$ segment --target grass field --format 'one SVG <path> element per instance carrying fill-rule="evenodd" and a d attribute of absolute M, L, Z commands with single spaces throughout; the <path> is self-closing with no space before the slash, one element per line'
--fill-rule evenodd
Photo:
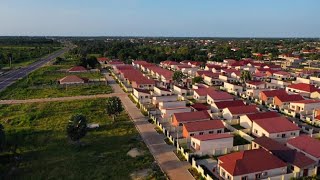
<path fill-rule="evenodd" d="M 129 179 L 129 175 L 133 172 L 141 169 L 150 168 L 154 161 L 152 156 L 143 142 L 139 139 L 139 134 L 126 114 L 124 113 L 117 117 L 116 121 L 112 122 L 111 117 L 107 116 L 104 109 L 105 99 L 94 100 L 63 102 L 17 105 L 4 105 L 0 106 L 0 116 L 6 132 L 7 140 L 18 143 L 18 149 L 21 154 L 21 160 L 16 163 L 9 161 L 10 154 L 0 153 L 0 175 L 0 179 L 6 178 L 11 179 Z M 85 146 L 78 147 L 70 143 L 66 135 L 66 125 L 71 115 L 77 113 L 81 113 L 87 117 L 89 123 L 100 123 L 100 129 L 90 131 L 81 141 Z M 133 148 L 138 148 L 144 151 L 145 155 L 135 158 L 128 157 L 126 153 Z M 154 171 L 150 176 L 161 178 L 163 174 L 159 171 Z M 16 166 L 16 169 L 8 175 L 9 170 Z"/>
<path fill-rule="evenodd" d="M 57 80 L 62 78 L 68 75 L 77 75 L 84 78 L 93 79 L 98 79 L 104 77 L 98 72 L 74 73 L 67 73 L 61 70 L 68 69 L 74 65 L 67 64 L 70 62 L 66 62 L 65 64 L 46 66 L 39 69 L 29 75 L 25 78 L 18 81 L 14 84 L 10 86 L 5 90 L 0 93 L 0 99 L 22 99 L 43 98 L 62 97 L 80 95 L 108 94 L 112 92 L 111 87 L 102 82 L 97 84 L 87 84 L 67 86 L 62 86 L 58 84 Z"/>

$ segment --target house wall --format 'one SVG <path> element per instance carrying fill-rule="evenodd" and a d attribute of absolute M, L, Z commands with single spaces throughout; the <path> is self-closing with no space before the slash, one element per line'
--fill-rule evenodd
<path fill-rule="evenodd" d="M 241 86 L 236 85 L 229 83 L 225 82 L 224 84 L 224 88 L 226 88 L 227 92 L 233 93 L 231 92 L 237 92 L 242 93 L 243 91 L 243 87 Z"/>
<path fill-rule="evenodd" d="M 253 121 L 252 128 L 252 134 L 257 137 L 265 136 L 278 141 L 280 142 L 284 142 L 291 138 L 293 138 L 299 136 L 300 131 L 299 130 L 293 131 L 289 131 L 278 133 L 270 133 L 265 130 L 257 124 L 254 122 Z M 284 133 L 285 137 L 283 138 L 282 136 Z"/>
<path fill-rule="evenodd" d="M 174 93 L 181 95 L 187 95 L 187 90 L 185 89 L 180 88 L 176 86 L 173 86 L 173 89 Z"/>
<path fill-rule="evenodd" d="M 320 86 L 320 77 L 310 77 L 311 84 L 315 85 Z"/>
<path fill-rule="evenodd" d="M 177 95 L 174 95 L 170 96 L 157 96 L 152 98 L 152 103 L 156 105 L 158 105 L 159 102 L 163 102 L 176 101 L 178 100 L 178 96 Z"/>
<path fill-rule="evenodd" d="M 191 147 L 193 147 L 197 152 L 201 152 L 204 155 L 209 154 L 207 155 L 211 155 L 213 152 L 213 150 L 217 150 L 227 148 L 232 148 L 233 146 L 233 137 L 228 138 L 214 139 L 215 140 L 200 141 L 192 137 L 191 138 Z"/>
<path fill-rule="evenodd" d="M 262 172 L 251 173 L 249 174 L 245 174 L 237 176 L 233 176 L 220 166 L 218 164 L 219 174 L 222 179 L 231 180 L 241 180 L 241 178 L 247 176 L 249 180 L 254 179 L 256 179 L 256 177 L 255 177 L 257 173 L 268 173 L 263 176 L 261 176 L 261 179 L 266 179 L 271 176 L 276 176 L 284 174 L 286 174 L 287 170 L 287 168 L 286 166 L 284 167 L 274 169 L 266 170 Z"/>
<path fill-rule="evenodd" d="M 243 115 L 241 116 L 240 117 L 240 125 L 245 128 L 247 129 L 251 129 L 252 127 L 252 121 L 247 117 L 249 116 Z"/>
<path fill-rule="evenodd" d="M 214 129 L 199 131 L 194 131 L 188 132 L 186 128 L 185 127 L 184 125 L 183 128 L 183 137 L 188 138 L 191 136 L 196 136 L 201 134 L 198 133 L 209 134 L 213 134 L 224 133 L 224 128 L 218 129 Z"/>
<path fill-rule="evenodd" d="M 170 108 L 181 107 L 185 107 L 186 105 L 186 101 L 171 101 L 169 102 L 159 102 L 159 106 L 158 106 L 160 110 L 163 109 Z"/>
<path fill-rule="evenodd" d="M 312 114 L 314 109 L 316 109 L 320 108 L 320 103 L 311 103 L 307 104 L 299 103 L 295 103 L 291 102 L 290 105 L 290 110 L 294 111 L 298 113 L 308 114 Z"/>
<path fill-rule="evenodd" d="M 320 92 L 316 92 L 318 91 L 311 93 L 310 98 L 315 99 L 320 99 Z"/>
<path fill-rule="evenodd" d="M 300 94 L 301 96 L 310 97 L 310 93 L 305 91 L 300 90 L 287 87 L 286 88 L 287 93 L 292 94 Z"/>
<path fill-rule="evenodd" d="M 195 92 L 197 91 L 194 91 L 193 97 L 195 100 L 202 101 L 206 101 L 206 96 L 200 96 L 200 95 Z"/>
<path fill-rule="evenodd" d="M 154 87 L 154 93 L 160 96 L 168 96 L 172 95 L 172 92 L 164 91 L 156 87 Z"/>
<path fill-rule="evenodd" d="M 233 116 L 230 111 L 226 108 L 222 110 L 222 114 L 223 118 L 227 120 L 231 120 L 234 119 Z"/>
<path fill-rule="evenodd" d="M 296 84 L 301 83 L 310 84 L 311 83 L 310 79 L 303 78 L 299 77 L 297 77 L 295 81 Z"/>
<path fill-rule="evenodd" d="M 151 101 L 151 99 L 150 94 L 142 93 L 143 92 L 138 92 L 138 91 L 134 89 L 133 91 L 133 95 L 138 99 L 140 103 L 150 103 Z"/>
<path fill-rule="evenodd" d="M 161 110 L 161 114 L 162 118 L 167 118 L 171 117 L 174 113 L 187 112 L 191 112 L 191 108 L 189 107 L 185 107 L 185 108 L 169 109 L 163 109 Z"/>

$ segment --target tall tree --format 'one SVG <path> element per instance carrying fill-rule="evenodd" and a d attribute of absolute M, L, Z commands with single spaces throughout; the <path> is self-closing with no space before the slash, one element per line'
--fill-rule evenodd
<path fill-rule="evenodd" d="M 67 125 L 67 133 L 69 138 L 73 141 L 79 142 L 79 140 L 85 136 L 87 132 L 87 121 L 86 117 L 80 114 L 76 114 L 78 115 L 73 115 L 69 121 Z"/>
<path fill-rule="evenodd" d="M 192 80 L 193 85 L 194 84 L 197 83 L 201 83 L 203 80 L 204 79 L 200 76 L 196 76 L 198 77 L 194 77 Z"/>
<path fill-rule="evenodd" d="M 184 77 L 184 74 L 180 71 L 175 71 L 172 78 L 173 78 L 173 81 L 177 82 L 175 83 L 180 83 Z"/>
<path fill-rule="evenodd" d="M 246 71 L 242 71 L 241 74 L 241 79 L 244 83 L 245 82 L 252 79 L 251 73 L 249 71 L 245 70 Z"/>
<path fill-rule="evenodd" d="M 113 117 L 113 120 L 115 120 L 115 117 L 118 115 L 124 110 L 120 99 L 119 98 L 119 97 L 114 96 L 109 98 L 108 98 L 106 102 L 106 111 L 108 115 Z"/>

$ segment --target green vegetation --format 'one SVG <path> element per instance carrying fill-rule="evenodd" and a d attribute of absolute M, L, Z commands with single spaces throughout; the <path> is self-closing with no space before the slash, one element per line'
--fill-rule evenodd
<path fill-rule="evenodd" d="M 92 84 L 70 85 L 59 85 L 58 80 L 68 75 L 76 75 L 83 78 L 94 79 L 98 79 L 103 78 L 102 74 L 98 72 L 71 73 L 67 73 L 66 70 L 72 67 L 77 60 L 72 56 L 67 59 L 59 60 L 58 64 L 43 67 L 30 74 L 26 77 L 18 81 L 14 84 L 10 86 L 5 90 L 0 93 L 0 99 L 21 99 L 42 98 L 63 97 L 67 96 L 82 95 L 106 94 L 112 92 L 111 87 L 107 85 L 103 82 L 99 82 Z"/>
<path fill-rule="evenodd" d="M 119 97 L 114 96 L 109 98 L 108 97 L 106 104 L 106 111 L 108 115 L 113 117 L 113 121 L 114 121 L 116 116 L 117 116 L 124 110 L 120 99 L 119 98 Z"/>
<path fill-rule="evenodd" d="M 61 48 L 61 44 L 58 42 L 53 40 L 42 38 L 16 38 L 2 37 L 0 40 L 0 68 L 9 67 L 11 62 L 11 67 L 15 68 L 20 67 L 26 66 L 34 62 L 39 58 L 55 51 Z"/>
<path fill-rule="evenodd" d="M 178 157 L 180 161 L 186 161 L 185 157 L 182 155 L 181 151 L 177 151 L 175 150 L 174 152 L 177 157 Z"/>
<path fill-rule="evenodd" d="M 196 180 L 204 180 L 205 179 L 200 173 L 199 174 L 195 168 L 190 168 L 188 169 L 189 171 Z"/>
<path fill-rule="evenodd" d="M 174 82 L 175 81 L 176 83 L 180 83 L 184 77 L 184 74 L 180 71 L 175 71 L 172 78 Z"/>
<path fill-rule="evenodd" d="M 112 122 L 112 117 L 106 115 L 105 110 L 106 99 L 99 99 L 95 100 L 77 101 L 63 102 L 39 103 L 19 105 L 0 105 L 0 114 L 6 133 L 7 141 L 16 143 L 20 158 L 17 160 L 13 160 L 13 154 L 9 152 L 0 153 L 0 179 L 42 179 L 58 179 L 63 177 L 67 179 L 99 179 L 103 177 L 105 179 L 129 179 L 129 175 L 135 171 L 151 167 L 154 161 L 146 146 L 142 141 L 137 131 L 127 115 L 123 113 L 118 116 L 116 122 Z M 71 116 L 79 113 L 85 115 L 89 123 L 97 123 L 101 126 L 98 129 L 89 131 L 86 136 L 81 139 L 82 147 L 75 146 L 70 142 L 67 136 L 66 129 L 67 124 Z M 127 152 L 133 148 L 137 148 L 144 151 L 144 155 L 134 158 L 127 156 Z M 162 172 L 154 172 L 153 175 L 162 176 Z"/>
<path fill-rule="evenodd" d="M 243 138 L 239 135 L 235 135 L 234 137 L 234 141 L 233 145 L 236 146 L 241 145 L 250 144 L 250 142 Z"/>
<path fill-rule="evenodd" d="M 73 115 L 69 121 L 66 128 L 67 132 L 69 138 L 73 141 L 79 142 L 79 140 L 85 136 L 87 132 L 87 121 L 86 117 L 80 114 L 76 114 L 78 115 Z"/>
<path fill-rule="evenodd" d="M 235 124 L 237 125 L 230 125 L 233 127 L 237 129 L 238 130 L 246 129 L 239 124 Z"/>
<path fill-rule="evenodd" d="M 196 76 L 198 77 L 194 77 L 192 80 L 192 82 L 193 84 L 198 83 L 202 83 L 203 82 L 203 78 L 200 76 Z"/>

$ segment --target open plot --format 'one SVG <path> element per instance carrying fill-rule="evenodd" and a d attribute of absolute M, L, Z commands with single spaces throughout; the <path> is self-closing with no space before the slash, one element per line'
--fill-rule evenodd
<path fill-rule="evenodd" d="M 111 117 L 107 116 L 105 112 L 105 99 L 94 100 L 48 103 L 0 106 L 0 112 L 1 122 L 5 127 L 7 139 L 11 142 L 15 142 L 21 155 L 20 161 L 9 161 L 11 154 L 0 154 L 0 174 L 5 175 L 1 179 L 5 177 L 12 179 L 49 179 L 63 177 L 67 179 L 98 179 L 102 177 L 105 179 L 129 179 L 130 174 L 142 170 L 151 168 L 154 161 L 152 156 L 143 142 L 134 126 L 125 113 L 118 116 L 114 122 Z M 90 131 L 81 141 L 83 145 L 81 148 L 71 143 L 66 136 L 66 126 L 70 116 L 76 113 L 81 113 L 87 117 L 89 123 L 97 123 L 101 126 L 98 129 Z M 144 155 L 133 158 L 126 154 L 135 147 Z M 163 175 L 157 171 L 152 171 L 150 177 Z"/>
<path fill-rule="evenodd" d="M 104 77 L 98 72 L 72 73 L 67 73 L 61 68 L 66 66 L 56 65 L 42 67 L 28 76 L 20 80 L 14 84 L 10 86 L 5 90 L 0 93 L 0 99 L 23 99 L 40 98 L 61 97 L 79 95 L 85 95 L 104 94 L 111 93 L 112 91 L 111 87 L 105 84 L 105 82 L 98 82 L 86 84 L 72 85 L 67 86 L 58 84 L 57 80 L 64 77 L 68 75 L 76 75 L 83 78 L 94 79 L 100 79 Z"/>

